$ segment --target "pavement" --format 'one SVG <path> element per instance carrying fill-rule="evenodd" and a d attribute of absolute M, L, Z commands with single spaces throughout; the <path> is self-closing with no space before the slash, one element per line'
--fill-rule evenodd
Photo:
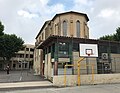
<path fill-rule="evenodd" d="M 0 83 L 7 83 L 16 82 L 20 82 L 33 81 L 42 81 L 46 80 L 42 77 L 39 76 L 41 75 L 34 75 L 34 72 L 31 70 L 23 70 L 21 71 L 10 71 L 10 74 L 7 74 L 6 71 L 0 71 Z"/>
<path fill-rule="evenodd" d="M 31 71 L 26 70 L 24 71 L 10 71 L 10 74 L 6 74 L 6 72 L 4 71 L 0 71 L 0 93 L 120 93 L 120 84 L 112 84 L 96 85 L 85 85 L 73 87 L 65 87 L 57 88 L 52 85 L 52 83 L 45 79 L 43 78 L 45 77 L 41 77 L 38 75 L 33 75 L 35 74 Z"/>
<path fill-rule="evenodd" d="M 7 88 L 12 88 L 25 87 L 23 88 L 28 87 L 47 87 L 52 86 L 52 83 L 48 81 L 33 81 L 29 82 L 21 82 L 7 83 L 0 83 L 0 89 Z"/>
<path fill-rule="evenodd" d="M 0 90 L 10 89 L 23 88 L 27 88 L 42 87 L 51 87 L 53 86 L 51 82 L 45 79 L 39 75 L 34 75 L 33 71 L 27 70 L 23 70 L 21 71 L 10 71 L 10 74 L 8 74 L 4 71 L 0 71 Z"/>
<path fill-rule="evenodd" d="M 23 89 L 15 90 L 10 90 L 0 91 L 0 93 L 120 93 L 120 84 L 107 84 L 103 85 L 90 85 L 86 86 L 88 85 L 84 86 L 71 87 L 61 88 L 37 88 L 35 89 L 36 88 L 32 89 L 27 89 L 21 90 Z"/>

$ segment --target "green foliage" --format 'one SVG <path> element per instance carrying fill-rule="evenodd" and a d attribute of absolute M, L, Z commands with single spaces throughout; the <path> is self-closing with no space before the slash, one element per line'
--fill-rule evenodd
<path fill-rule="evenodd" d="M 116 36 L 115 37 L 116 41 L 120 41 L 120 28 L 119 26 L 116 30 Z"/>
<path fill-rule="evenodd" d="M 13 34 L 11 35 L 6 34 L 0 37 L 0 56 L 4 58 L 2 59 L 9 61 L 11 58 L 12 57 L 15 55 L 15 52 L 18 52 L 23 46 L 24 41 L 20 38 Z"/>
<path fill-rule="evenodd" d="M 100 37 L 100 40 L 113 40 L 114 39 L 113 35 L 106 35 L 102 37 Z"/>
<path fill-rule="evenodd" d="M 4 27 L 0 21 L 0 36 L 4 35 L 4 33 L 3 30 L 4 32 Z"/>
<path fill-rule="evenodd" d="M 107 40 L 116 41 L 120 41 L 120 28 L 119 26 L 116 30 L 116 33 L 111 35 L 106 35 L 102 37 L 98 38 L 101 40 Z"/>
<path fill-rule="evenodd" d="M 24 40 L 23 42 L 22 38 L 18 37 L 14 34 L 8 35 L 10 34 L 4 34 L 0 36 L 0 57 L 2 57 L 4 61 L 5 62 L 9 62 L 11 58 L 15 55 L 15 52 L 18 52 L 22 47 L 23 49 Z"/>

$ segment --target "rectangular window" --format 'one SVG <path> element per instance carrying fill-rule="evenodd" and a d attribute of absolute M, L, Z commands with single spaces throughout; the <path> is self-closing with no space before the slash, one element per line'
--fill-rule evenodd
<path fill-rule="evenodd" d="M 33 52 L 35 50 L 32 48 L 30 48 L 30 51 Z"/>
<path fill-rule="evenodd" d="M 43 60 L 45 60 L 45 49 L 43 49 Z"/>
<path fill-rule="evenodd" d="M 30 58 L 33 58 L 33 56 L 34 55 L 30 54 Z"/>
<path fill-rule="evenodd" d="M 73 43 L 73 50 L 74 52 L 78 52 L 79 50 L 79 44 L 77 43 Z"/>
<path fill-rule="evenodd" d="M 30 55 L 26 54 L 26 58 L 29 58 L 29 56 Z"/>
<path fill-rule="evenodd" d="M 55 48 L 55 44 L 52 45 L 51 57 L 54 58 Z"/>
<path fill-rule="evenodd" d="M 69 53 L 69 44 L 67 43 L 60 42 L 59 45 L 59 57 L 68 57 Z"/>
<path fill-rule="evenodd" d="M 67 22 L 65 21 L 63 21 L 63 36 L 67 36 Z"/>
<path fill-rule="evenodd" d="M 0 70 L 2 68 L 2 64 L 0 64 Z"/>
<path fill-rule="evenodd" d="M 79 19 L 76 23 L 76 35 L 79 39 L 80 37 L 80 23 Z"/>
<path fill-rule="evenodd" d="M 16 64 L 13 64 L 13 68 L 16 68 Z"/>
<path fill-rule="evenodd" d="M 19 68 L 21 68 L 21 64 L 19 64 Z"/>
<path fill-rule="evenodd" d="M 25 63 L 25 68 L 27 68 L 27 63 Z"/>
<path fill-rule="evenodd" d="M 24 58 L 24 54 L 20 54 L 20 58 Z"/>
<path fill-rule="evenodd" d="M 26 48 L 26 51 L 29 51 L 29 48 Z"/>

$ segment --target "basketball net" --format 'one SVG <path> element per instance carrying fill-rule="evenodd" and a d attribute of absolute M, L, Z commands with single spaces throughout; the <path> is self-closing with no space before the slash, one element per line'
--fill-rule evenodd
<path fill-rule="evenodd" d="M 90 54 L 86 54 L 89 56 L 90 56 Z"/>

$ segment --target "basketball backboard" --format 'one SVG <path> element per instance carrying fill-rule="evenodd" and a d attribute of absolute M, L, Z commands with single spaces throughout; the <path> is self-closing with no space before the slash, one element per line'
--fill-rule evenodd
<path fill-rule="evenodd" d="M 80 42 L 79 46 L 79 50 L 81 58 L 82 57 L 98 57 L 98 48 L 97 44 L 81 44 Z"/>

